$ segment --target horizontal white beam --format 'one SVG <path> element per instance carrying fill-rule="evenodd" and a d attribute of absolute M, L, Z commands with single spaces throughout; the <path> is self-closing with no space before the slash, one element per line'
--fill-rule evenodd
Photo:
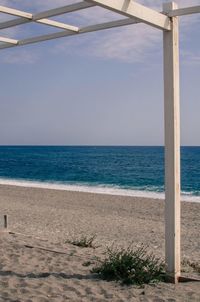
<path fill-rule="evenodd" d="M 16 16 L 25 18 L 29 19 L 33 19 L 32 18 L 33 15 L 29 13 L 21 11 L 22 10 L 18 10 L 10 8 L 4 6 L 0 6 L 0 11 L 1 13 L 5 13 L 7 14 Z"/>
<path fill-rule="evenodd" d="M 63 29 L 66 29 L 74 31 L 78 31 L 78 27 L 77 27 L 60 22 L 55 21 L 48 19 L 39 19 L 41 20 L 36 20 L 33 22 L 35 22 L 46 25 Z M 0 29 L 2 29 L 9 28 L 14 26 L 19 25 L 26 23 L 31 23 L 29 22 L 34 21 L 33 20 L 21 18 L 17 18 L 17 19 L 12 20 L 1 23 L 0 24 Z"/>
<path fill-rule="evenodd" d="M 85 2 L 81 1 L 83 2 L 80 2 L 73 4 L 57 8 L 49 10 L 39 13 L 38 13 L 33 16 L 33 20 L 37 20 L 45 18 L 47 18 L 60 15 L 67 13 L 73 12 L 84 9 L 94 6 L 96 4 L 93 4 Z"/>
<path fill-rule="evenodd" d="M 2 42 L 4 43 L 0 43 L 0 49 L 9 48 L 16 46 L 18 45 L 14 45 L 10 43 Z"/>
<path fill-rule="evenodd" d="M 12 12 L 12 15 L 19 16 L 21 16 L 18 14 L 22 14 L 20 19 L 18 18 L 16 19 L 3 22 L 0 23 L 0 29 L 3 29 L 23 24 L 28 23 L 34 21 L 38 21 L 41 19 L 45 19 L 49 17 L 57 16 L 63 14 L 73 12 L 84 9 L 94 6 L 95 5 L 90 3 L 84 2 L 80 2 L 73 4 L 45 11 L 34 15 L 27 13 L 19 11 L 9 8 L 1 6 L 0 7 L 0 12 L 9 13 L 7 12 Z"/>
<path fill-rule="evenodd" d="M 9 48 L 15 46 L 20 46 L 24 45 L 31 44 L 48 40 L 75 35 L 91 32 L 96 31 L 112 28 L 116 27 L 129 25 L 131 24 L 138 23 L 139 21 L 132 19 L 122 19 L 120 20 L 112 21 L 89 26 L 81 28 L 80 28 L 78 32 L 74 31 L 71 31 L 67 30 L 51 34 L 39 36 L 18 41 L 17 45 L 10 45 L 5 43 L 5 44 L 0 45 L 0 49 Z"/>
<path fill-rule="evenodd" d="M 50 26 L 57 27 L 57 28 L 69 30 L 77 32 L 79 29 L 79 28 L 74 26 L 59 22 L 48 19 L 42 19 L 38 20 L 35 22 Z"/>
<path fill-rule="evenodd" d="M 198 13 L 200 13 L 200 6 L 195 6 L 191 7 L 181 8 L 169 11 L 170 12 L 166 14 L 170 17 L 180 16 L 193 14 Z"/>
<path fill-rule="evenodd" d="M 159 29 L 166 30 L 170 30 L 171 24 L 170 18 L 167 16 L 152 9 L 146 7 L 134 1 L 128 0 L 87 0 L 87 2 L 98 5 L 102 7 L 123 15 L 130 18 L 136 18 L 140 21 L 157 28 Z"/>
<path fill-rule="evenodd" d="M 66 31 L 63 31 L 51 34 L 43 35 L 34 37 L 21 40 L 19 40 L 18 45 L 19 46 L 36 43 L 39 42 L 50 40 L 63 37 L 72 35 L 77 34 L 77 32 L 65 30 Z"/>
<path fill-rule="evenodd" d="M 86 33 L 96 31 L 117 27 L 129 25 L 139 23 L 140 21 L 129 18 L 125 18 L 127 19 L 122 19 L 114 21 L 107 22 L 94 25 L 92 25 L 85 27 L 79 29 L 79 33 Z"/>
<path fill-rule="evenodd" d="M 10 20 L 8 21 L 0 22 L 0 29 L 4 29 L 12 27 L 23 24 L 31 22 L 31 19 L 22 18 L 18 18 L 16 19 Z"/>
<path fill-rule="evenodd" d="M 2 42 L 16 45 L 18 42 L 18 40 L 8 38 L 2 37 L 0 35 L 0 42 Z"/>

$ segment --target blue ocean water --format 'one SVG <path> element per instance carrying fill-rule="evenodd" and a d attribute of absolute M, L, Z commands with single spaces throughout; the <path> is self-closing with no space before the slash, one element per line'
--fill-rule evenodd
<path fill-rule="evenodd" d="M 16 184 L 23 181 L 32 183 L 61 185 L 67 188 L 75 186 L 81 188 L 100 188 L 104 192 L 119 190 L 130 193 L 139 192 L 144 194 L 149 193 L 160 193 L 164 192 L 164 147 L 132 147 L 118 146 L 114 147 L 102 146 L 94 147 L 96 146 L 0 146 L 0 182 L 12 181 Z M 182 166 L 181 175 L 181 185 L 183 194 L 200 200 L 200 147 L 181 147 L 181 162 Z"/>

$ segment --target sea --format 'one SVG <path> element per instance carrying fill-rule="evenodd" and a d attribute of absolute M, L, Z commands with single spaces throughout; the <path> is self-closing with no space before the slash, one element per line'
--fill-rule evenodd
<path fill-rule="evenodd" d="M 0 146 L 0 184 L 14 185 L 30 187 L 35 187 L 64 190 L 99 193 L 118 195 L 147 197 L 164 199 L 164 147 L 160 146 L 151 147 L 147 146 Z M 181 188 L 182 200 L 196 202 L 200 202 L 200 147 L 181 147 Z"/>

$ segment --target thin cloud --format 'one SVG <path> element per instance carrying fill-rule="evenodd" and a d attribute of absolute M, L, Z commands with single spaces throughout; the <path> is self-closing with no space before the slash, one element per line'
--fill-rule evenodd
<path fill-rule="evenodd" d="M 140 24 L 136 24 L 138 25 L 129 26 L 125 28 L 108 33 L 104 35 L 99 39 L 93 42 L 92 47 L 93 51 L 92 52 L 93 55 L 103 58 L 119 60 L 126 62 L 135 62 L 139 63 L 144 61 L 145 57 L 148 57 L 155 47 L 160 36 L 156 30 L 147 28 L 146 26 Z"/>
<path fill-rule="evenodd" d="M 139 24 L 137 25 L 132 25 L 121 28 L 108 30 L 103 32 L 91 35 L 91 38 L 85 39 L 81 39 L 77 42 L 78 37 L 71 42 L 65 39 L 58 43 L 56 47 L 56 51 L 63 51 L 69 55 L 70 50 L 77 55 L 91 56 L 98 57 L 104 60 L 108 59 L 112 59 L 129 63 L 130 62 L 136 62 L 138 63 L 146 61 L 150 62 L 149 57 L 150 59 L 154 53 L 161 55 L 161 50 L 157 46 L 161 36 L 161 33 L 157 30 L 151 28 L 151 27 Z M 199 21 L 199 15 L 192 15 L 194 16 L 181 18 L 180 26 L 181 28 L 181 39 L 186 41 L 192 27 Z M 140 3 L 156 9 L 160 12 L 162 9 L 162 4 L 166 1 L 148 0 L 140 1 Z M 102 13 L 106 21 L 110 20 L 115 17 L 109 14 L 105 15 L 106 14 L 99 10 L 97 16 L 97 9 L 93 7 L 93 16 L 97 17 L 94 21 L 102 18 Z M 181 7 L 196 5 L 199 3 L 195 0 L 191 1 L 186 0 L 176 1 Z M 83 17 L 87 20 L 91 20 L 91 15 L 88 10 L 85 10 L 83 15 L 82 13 L 76 15 L 77 18 Z"/>
<path fill-rule="evenodd" d="M 39 0 L 30 1 L 24 0 L 10 0 L 9 2 L 4 0 L 0 0 L 0 5 L 4 5 L 10 7 L 23 10 L 26 10 L 31 13 L 40 10 L 44 10 L 62 6 L 77 2 L 79 2 L 79 0 L 47 0 L 43 1 Z"/>
<path fill-rule="evenodd" d="M 145 5 L 148 7 L 156 9 L 160 11 L 162 11 L 162 7 L 163 3 L 166 3 L 166 0 L 137 0 L 138 3 Z M 199 0 L 177 0 L 173 2 L 176 2 L 178 6 L 179 7 L 183 7 L 199 5 Z"/>
<path fill-rule="evenodd" d="M 36 63 L 39 59 L 39 56 L 31 51 L 31 50 L 18 49 L 14 50 L 16 51 L 10 50 L 2 55 L 1 54 L 0 61 L 2 63 L 11 64 L 15 64 L 19 65 L 24 64 L 32 64 Z"/>
<path fill-rule="evenodd" d="M 84 39 L 82 36 L 64 38 L 55 42 L 55 47 L 50 49 L 51 54 L 61 52 L 68 54 L 97 57 L 104 60 L 111 59 L 124 62 L 149 62 L 152 55 L 156 53 L 160 55 L 161 51 L 158 47 L 158 42 L 161 36 L 161 32 L 150 27 L 141 24 L 137 24 L 116 29 L 106 30 L 102 32 L 84 35 Z M 67 18 L 67 23 L 71 21 L 72 23 L 83 26 L 113 20 L 121 17 L 107 10 L 96 7 L 76 12 L 63 17 L 56 17 L 53 19 Z M 11 7 L 27 9 L 27 11 L 39 11 L 72 3 L 78 2 L 80 1 L 54 0 L 49 0 L 43 1 L 37 0 L 33 1 L 17 0 L 11 0 L 9 3 Z M 191 29 L 200 19 L 198 15 L 192 15 L 194 16 L 181 18 L 181 38 L 184 42 L 188 39 L 188 35 Z M 31 55 L 30 50 L 26 55 L 22 55 L 18 61 L 13 51 L 9 55 L 7 60 L 11 63 L 31 63 L 39 59 Z M 154 0 L 138 0 L 138 2 L 159 11 L 162 11 L 162 4 L 166 1 Z M 180 7 L 197 5 L 199 1 L 193 0 L 176 0 Z M 16 37 L 14 36 L 22 32 L 22 27 L 16 27 L 5 32 L 7 36 Z M 6 1 L 0 0 L 0 5 L 5 5 Z M 194 55 L 193 63 L 199 57 L 194 54 Z"/>
<path fill-rule="evenodd" d="M 194 52 L 186 50 L 183 50 L 181 53 L 181 61 L 184 65 L 193 66 L 198 66 L 199 69 L 200 61 L 200 52 Z"/>

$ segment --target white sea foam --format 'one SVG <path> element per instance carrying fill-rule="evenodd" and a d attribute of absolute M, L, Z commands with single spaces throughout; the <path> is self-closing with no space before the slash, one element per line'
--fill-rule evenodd
<path fill-rule="evenodd" d="M 164 193 L 148 191 L 136 190 L 117 188 L 119 187 L 111 187 L 99 186 L 75 185 L 59 183 L 42 182 L 22 180 L 6 179 L 0 179 L 0 185 L 8 185 L 24 187 L 37 188 L 51 189 L 56 190 L 61 190 L 81 192 L 94 193 L 101 194 L 116 195 L 123 196 L 142 197 L 156 199 L 164 199 Z M 191 202 L 200 202 L 200 198 L 199 196 L 195 196 L 190 193 L 190 194 L 186 193 L 188 194 L 182 194 L 181 196 L 181 200 Z"/>

